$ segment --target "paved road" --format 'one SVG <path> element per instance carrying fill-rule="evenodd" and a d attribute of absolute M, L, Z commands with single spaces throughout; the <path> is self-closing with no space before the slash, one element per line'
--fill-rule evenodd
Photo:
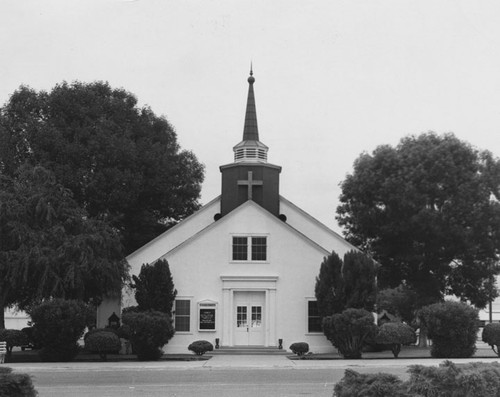
<path fill-rule="evenodd" d="M 147 368 L 143 369 L 126 370 L 114 369 L 60 372 L 62 371 L 48 371 L 32 373 L 34 384 L 41 397 L 52 397 L 73 396 L 77 397 L 100 396 L 120 397 L 125 396 L 211 397 L 256 396 L 297 397 L 312 396 L 321 397 L 332 396 L 334 383 L 341 379 L 344 372 L 343 368 L 327 369 L 223 369 L 188 369 L 180 370 Z M 379 368 L 358 368 L 359 372 L 377 372 Z M 404 373 L 405 367 L 392 368 L 400 374 Z"/>
<path fill-rule="evenodd" d="M 342 379 L 345 368 L 351 368 L 363 373 L 388 372 L 405 377 L 407 366 L 414 364 L 436 365 L 443 360 L 428 359 L 419 361 L 413 360 L 329 360 L 293 361 L 281 356 L 216 356 L 207 361 L 181 362 L 150 362 L 146 363 L 134 362 L 110 363 L 70 363 L 8 364 L 17 372 L 30 373 L 40 397 L 85 396 L 98 396 L 121 397 L 131 396 L 194 397 L 231 397 L 235 396 L 242 397 L 252 396 L 267 397 L 332 396 L 334 383 Z M 489 359 L 480 361 L 494 361 Z"/>

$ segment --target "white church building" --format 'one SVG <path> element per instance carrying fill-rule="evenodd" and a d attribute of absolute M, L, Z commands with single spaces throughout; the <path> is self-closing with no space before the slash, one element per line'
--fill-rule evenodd
<path fill-rule="evenodd" d="M 176 334 L 165 347 L 166 352 L 187 352 L 188 345 L 195 340 L 203 339 L 221 347 L 242 347 L 251 346 L 288 348 L 292 342 L 307 342 L 313 352 L 329 352 L 334 348 L 322 333 L 314 294 L 315 280 L 324 257 L 334 251 L 342 257 L 347 251 L 357 249 L 339 235 L 280 195 L 279 186 L 281 167 L 268 162 L 268 147 L 259 140 L 253 85 L 255 80 L 251 72 L 248 79 L 249 87 L 242 142 L 234 146 L 234 162 L 221 166 L 222 184 L 221 194 L 195 213 L 127 257 L 132 274 L 139 274 L 142 265 L 164 259 L 168 261 L 175 286 L 178 292 L 173 313 Z M 106 326 L 108 317 L 114 312 L 118 314 L 121 308 L 136 304 L 133 293 L 125 292 L 120 302 L 107 302 L 100 307 L 98 314 L 98 326 Z"/>
<path fill-rule="evenodd" d="M 281 167 L 268 162 L 268 147 L 259 140 L 253 85 L 255 80 L 251 73 L 248 79 L 249 87 L 242 141 L 234 147 L 234 162 L 220 166 L 222 181 L 221 194 L 192 215 L 128 256 L 131 274 L 138 275 L 143 264 L 150 264 L 161 259 L 167 260 L 178 292 L 173 312 L 176 334 L 163 349 L 168 353 L 188 352 L 187 347 L 194 340 L 204 339 L 222 347 L 241 347 L 254 346 L 287 349 L 293 342 L 307 342 L 312 352 L 326 352 L 335 350 L 322 333 L 314 293 L 315 282 L 322 260 L 334 250 L 341 258 L 347 251 L 357 249 L 339 235 L 279 194 Z M 121 317 L 121 309 L 136 304 L 133 293 L 126 289 L 120 298 L 105 301 L 97 310 L 97 327 L 107 326 L 109 317 L 114 313 Z M 6 310 L 6 327 L 19 329 L 27 325 L 28 318 L 25 314 Z M 479 311 L 481 320 L 500 321 L 500 299 L 496 299 L 490 310 Z"/>

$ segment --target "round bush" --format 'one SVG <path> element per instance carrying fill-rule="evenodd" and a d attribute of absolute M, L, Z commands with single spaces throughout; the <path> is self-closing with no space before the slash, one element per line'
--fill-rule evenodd
<path fill-rule="evenodd" d="M 344 358 L 351 359 L 359 359 L 362 355 L 362 347 L 367 339 L 375 336 L 377 331 L 377 327 L 374 323 L 373 317 L 371 313 L 362 309 L 351 309 L 345 309 L 342 313 L 323 318 L 323 328 L 325 336 L 331 341 L 332 345 L 336 347 Z"/>
<path fill-rule="evenodd" d="M 213 344 L 205 340 L 198 340 L 194 342 L 193 342 L 188 346 L 188 350 L 192 351 L 198 355 L 202 355 L 208 351 L 213 351 Z"/>
<path fill-rule="evenodd" d="M 295 343 L 294 343 L 289 347 L 292 352 L 298 356 L 302 356 L 308 352 L 309 352 L 309 347 L 308 343 L 304 342 L 297 342 Z"/>
<path fill-rule="evenodd" d="M 119 337 L 115 333 L 107 331 L 106 329 L 101 329 L 96 332 L 94 332 L 88 336 L 85 340 L 85 349 L 90 352 L 99 354 L 99 355 L 103 361 L 107 361 L 107 354 L 118 354 L 121 348 L 121 342 Z"/>
<path fill-rule="evenodd" d="M 488 323 L 484 328 L 482 334 L 482 341 L 490 345 L 493 351 L 500 357 L 500 323 Z"/>
<path fill-rule="evenodd" d="M 8 329 L 0 329 L 0 341 L 4 341 L 7 342 L 7 355 L 11 355 L 14 346 L 23 346 L 28 344 L 28 338 L 26 334 L 22 330 Z"/>
<path fill-rule="evenodd" d="M 377 344 L 388 345 L 390 346 L 394 356 L 396 359 L 398 356 L 402 345 L 407 345 L 412 344 L 416 342 L 416 335 L 414 330 L 408 325 L 404 323 L 398 322 L 390 322 L 382 324 L 379 328 L 377 336 L 375 337 L 375 341 Z"/>
<path fill-rule="evenodd" d="M 118 336 L 118 331 L 112 328 L 96 328 L 89 330 L 84 336 L 84 343 L 86 344 L 87 339 L 92 335 L 97 333 L 106 332 L 116 334 L 114 335 Z"/>
<path fill-rule="evenodd" d="M 34 331 L 34 337 L 40 341 L 43 347 L 39 351 L 39 355 L 42 361 L 70 361 L 75 357 L 79 350 L 78 339 L 82 336 L 89 318 L 89 309 L 83 302 L 72 300 L 55 299 L 46 301 L 39 305 L 32 308 L 29 313 L 33 323 Z"/>
<path fill-rule="evenodd" d="M 428 337 L 432 339 L 431 356 L 437 358 L 467 358 L 472 356 L 476 350 L 475 346 L 477 338 L 479 317 L 478 316 L 478 310 L 462 302 L 445 301 L 445 302 L 433 304 L 422 308 L 419 314 L 422 324 L 428 329 Z"/>
<path fill-rule="evenodd" d="M 167 314 L 156 311 L 149 311 L 145 312 L 130 312 L 122 315 L 122 323 L 130 328 L 130 340 L 133 352 L 138 356 L 138 359 L 143 361 L 150 360 L 158 360 L 163 354 L 161 349 L 173 336 L 175 332 L 172 323 L 171 319 Z"/>

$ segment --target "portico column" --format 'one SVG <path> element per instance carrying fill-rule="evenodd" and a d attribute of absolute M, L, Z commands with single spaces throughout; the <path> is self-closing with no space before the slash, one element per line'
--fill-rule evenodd
<path fill-rule="evenodd" d="M 232 291 L 229 289 L 223 289 L 223 313 L 222 317 L 223 321 L 222 333 L 222 337 L 221 346 L 232 346 L 231 330 L 232 316 Z"/>

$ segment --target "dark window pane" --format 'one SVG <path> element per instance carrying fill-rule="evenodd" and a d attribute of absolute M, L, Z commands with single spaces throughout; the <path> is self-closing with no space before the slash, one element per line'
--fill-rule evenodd
<path fill-rule="evenodd" d="M 317 301 L 308 301 L 308 332 L 322 332 L 321 319 L 319 315 L 318 309 L 317 306 Z"/>
<path fill-rule="evenodd" d="M 181 332 L 190 332 L 190 300 L 175 300 L 175 330 Z"/>
<path fill-rule="evenodd" d="M 265 237 L 252 237 L 252 260 L 265 261 L 267 258 L 267 238 Z"/>
<path fill-rule="evenodd" d="M 247 237 L 233 237 L 232 254 L 232 260 L 247 260 L 248 258 L 248 241 Z"/>

